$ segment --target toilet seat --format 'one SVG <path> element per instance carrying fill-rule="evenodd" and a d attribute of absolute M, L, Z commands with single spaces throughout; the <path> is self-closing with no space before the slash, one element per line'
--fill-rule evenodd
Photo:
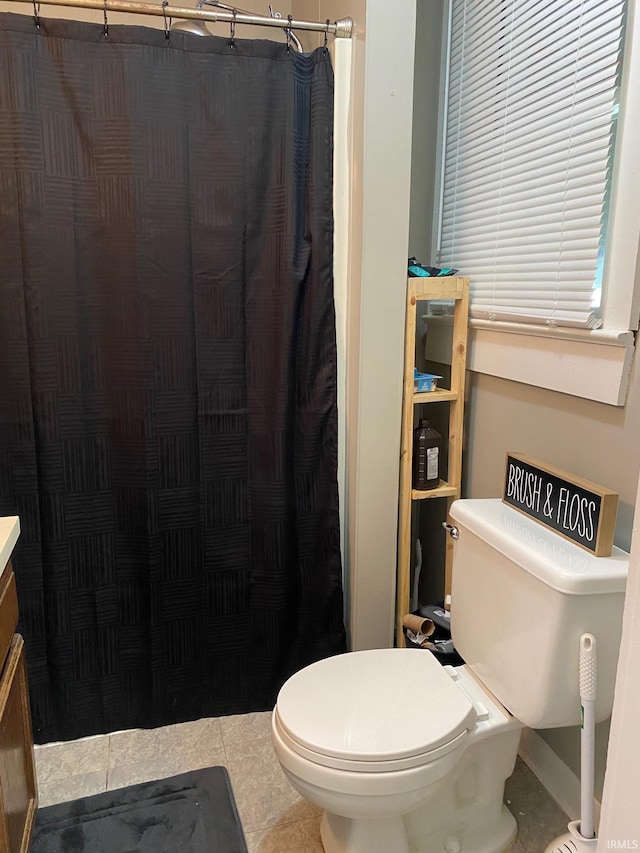
<path fill-rule="evenodd" d="M 431 764 L 449 754 L 454 750 L 463 747 L 468 735 L 466 731 L 462 732 L 451 741 L 435 749 L 398 759 L 391 759 L 380 761 L 364 761 L 327 756 L 308 749 L 295 741 L 283 728 L 278 718 L 277 708 L 274 712 L 274 725 L 276 733 L 285 747 L 308 761 L 328 768 L 349 771 L 357 773 L 388 773 Z"/>
<path fill-rule="evenodd" d="M 340 655 L 314 663 L 292 676 L 279 692 L 274 715 L 274 725 L 284 743 L 297 754 L 316 764 L 358 772 L 394 771 L 426 764 L 440 758 L 461 746 L 477 720 L 477 709 L 448 673 L 430 653 L 408 649 L 378 649 Z"/>

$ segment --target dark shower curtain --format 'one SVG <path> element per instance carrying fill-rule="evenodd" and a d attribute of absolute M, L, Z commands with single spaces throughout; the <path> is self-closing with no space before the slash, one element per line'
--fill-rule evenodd
<path fill-rule="evenodd" d="M 41 742 L 272 707 L 280 684 L 301 665 L 344 650 L 337 486 L 336 348 L 332 280 L 332 68 L 324 49 L 302 56 L 275 42 L 202 38 L 146 28 L 64 22 L 0 15 L 0 514 L 19 514 L 22 531 L 14 560 L 28 664 L 35 738 Z"/>

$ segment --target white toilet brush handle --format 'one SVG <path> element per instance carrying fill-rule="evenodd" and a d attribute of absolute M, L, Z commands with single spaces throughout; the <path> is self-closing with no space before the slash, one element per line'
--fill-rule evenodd
<path fill-rule="evenodd" d="M 580 637 L 580 656 L 579 660 L 580 682 L 580 694 L 582 709 L 581 744 L 581 809 L 580 834 L 585 838 L 594 838 L 595 834 L 593 809 L 594 795 L 595 735 L 595 705 L 597 682 L 596 638 L 592 634 L 586 633 Z"/>

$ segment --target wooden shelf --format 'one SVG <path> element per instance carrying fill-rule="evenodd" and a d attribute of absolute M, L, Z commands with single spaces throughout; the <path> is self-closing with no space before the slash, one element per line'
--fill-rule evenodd
<path fill-rule="evenodd" d="M 458 491 L 458 487 L 440 479 L 439 485 L 433 489 L 427 490 L 416 490 L 412 489 L 411 494 L 411 500 L 422 500 L 456 495 Z"/>
<path fill-rule="evenodd" d="M 448 276 L 446 277 L 413 277 L 408 279 L 408 287 L 417 301 L 442 300 L 461 300 L 468 297 L 468 278 Z"/>
<path fill-rule="evenodd" d="M 445 389 L 438 389 L 429 392 L 413 393 L 413 404 L 415 405 L 423 403 L 428 403 L 457 400 L 458 396 L 458 392 Z"/>
<path fill-rule="evenodd" d="M 396 607 L 396 641 L 398 646 L 405 646 L 401 620 L 410 608 L 412 534 L 411 521 L 413 502 L 444 497 L 447 501 L 447 516 L 451 502 L 460 496 L 464 394 L 466 363 L 469 299 L 469 279 L 462 277 L 408 278 L 405 332 L 405 354 L 400 479 L 398 553 Z M 431 392 L 414 393 L 414 382 L 416 321 L 418 302 L 431 300 L 453 300 L 450 389 L 437 389 Z M 425 492 L 412 489 L 413 430 L 417 405 L 424 407 L 437 402 L 449 402 L 448 455 L 448 472 L 437 488 Z M 452 541 L 447 536 L 444 572 L 446 594 L 450 593 L 452 553 Z"/>

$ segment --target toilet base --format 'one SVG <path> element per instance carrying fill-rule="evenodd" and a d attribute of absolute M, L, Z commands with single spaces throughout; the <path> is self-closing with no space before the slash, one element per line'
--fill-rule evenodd
<path fill-rule="evenodd" d="M 503 803 L 505 779 L 513 773 L 521 730 L 519 724 L 515 723 L 491 738 L 477 740 L 468 747 L 454 770 L 438 783 L 426 789 L 419 803 L 409 806 L 405 813 L 384 818 L 344 817 L 324 811 L 321 824 L 321 838 L 326 853 L 436 853 L 504 853 L 517 834 L 517 822 Z"/>
<path fill-rule="evenodd" d="M 321 821 L 321 838 L 325 853 L 420 853 L 462 853 L 502 853 L 508 849 L 517 833 L 517 823 L 504 805 L 498 819 L 492 824 L 457 835 L 453 831 L 446 839 L 438 838 L 414 840 L 410 846 L 404 821 L 401 817 L 369 820 L 359 819 L 355 820 L 324 812 Z"/>
<path fill-rule="evenodd" d="M 479 826 L 468 827 L 457 833 L 454 827 L 444 840 L 442 837 L 421 839 L 417 844 L 411 846 L 412 853 L 461 853 L 503 853 L 508 850 L 517 834 L 517 824 L 515 818 L 503 804 L 500 815 L 492 822 Z"/>
<path fill-rule="evenodd" d="M 411 853 L 402 817 L 378 819 L 352 819 L 329 813 L 324 811 L 321 821 L 321 838 L 325 853 L 359 853 L 363 851 L 370 853 Z"/>

